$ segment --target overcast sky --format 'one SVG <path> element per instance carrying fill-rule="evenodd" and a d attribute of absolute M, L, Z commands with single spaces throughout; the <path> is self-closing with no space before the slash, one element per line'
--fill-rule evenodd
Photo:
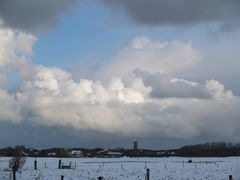
<path fill-rule="evenodd" d="M 133 140 L 139 140 L 141 148 L 148 148 L 161 149 L 178 147 L 182 145 L 218 141 L 228 141 L 237 142 L 240 137 L 239 131 L 240 125 L 240 86 L 238 82 L 240 62 L 240 2 L 236 0 L 204 0 L 200 1 L 184 0 L 73 0 L 43 0 L 39 1 L 27 0 L 0 0 L 0 147 L 21 144 L 41 148 L 57 146 L 72 147 L 123 147 L 130 148 Z"/>

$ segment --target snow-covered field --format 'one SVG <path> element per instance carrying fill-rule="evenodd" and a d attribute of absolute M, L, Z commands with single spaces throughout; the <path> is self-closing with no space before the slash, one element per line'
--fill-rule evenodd
<path fill-rule="evenodd" d="M 34 158 L 28 158 L 23 168 L 20 173 L 17 173 L 17 180 L 56 180 L 61 179 L 61 175 L 64 175 L 64 180 L 93 180 L 102 175 L 107 180 L 145 180 L 146 168 L 150 168 L 150 179 L 153 180 L 227 180 L 230 174 L 233 176 L 233 180 L 240 180 L 240 157 L 216 158 L 192 158 L 193 163 L 187 163 L 188 159 L 186 158 L 173 157 L 169 158 L 73 158 L 75 159 L 67 158 L 63 158 L 62 161 L 66 165 L 71 162 L 74 167 L 76 162 L 76 169 L 58 169 L 58 158 L 37 158 L 38 166 L 38 170 L 34 170 Z M 6 170 L 9 158 L 0 158 L 0 180 L 6 180 L 11 179 L 10 172 Z"/>

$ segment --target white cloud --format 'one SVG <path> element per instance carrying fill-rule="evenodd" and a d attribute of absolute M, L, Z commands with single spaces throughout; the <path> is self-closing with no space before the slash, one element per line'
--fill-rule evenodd
<path fill-rule="evenodd" d="M 0 91 L 0 121 L 6 120 L 14 122 L 29 121 L 42 125 L 49 126 L 70 126 L 77 129 L 92 130 L 123 135 L 133 136 L 145 136 L 154 135 L 165 138 L 189 138 L 201 136 L 205 134 L 209 134 L 223 138 L 230 138 L 234 137 L 240 125 L 238 121 L 240 117 L 238 109 L 240 104 L 239 97 L 235 96 L 231 91 L 225 90 L 224 85 L 215 80 L 207 81 L 205 85 L 183 79 L 177 78 L 166 73 L 158 73 L 158 71 L 167 72 L 165 71 L 175 72 L 191 65 L 199 60 L 199 55 L 198 51 L 193 49 L 189 43 L 170 43 L 162 44 L 143 37 L 131 41 L 125 48 L 121 49 L 118 55 L 107 68 L 110 77 L 107 82 L 99 80 L 95 81 L 88 79 L 73 80 L 71 73 L 57 67 L 50 68 L 29 63 L 23 63 L 22 59 L 29 61 L 28 59 L 32 52 L 32 46 L 36 39 L 34 36 L 6 30 L 0 30 L 3 36 L 0 45 L 0 60 L 3 73 L 6 66 L 13 66 L 21 64 L 20 72 L 26 73 L 30 71 L 32 76 L 24 79 L 19 90 L 15 92 L 10 93 L 2 87 Z M 3 84 L 6 77 L 2 76 L 4 73 L 0 74 Z M 121 76 L 131 71 L 128 75 Z M 137 67 L 142 69 L 135 70 Z"/>
<path fill-rule="evenodd" d="M 224 85 L 215 80 L 208 80 L 206 84 L 206 87 L 212 95 L 213 97 L 214 98 L 218 100 L 223 100 L 233 98 L 233 96 L 232 91 L 228 90 L 229 91 L 225 91 Z"/>
<path fill-rule="evenodd" d="M 120 50 L 110 63 L 105 66 L 101 71 L 101 76 L 108 76 L 109 74 L 117 76 L 121 76 L 137 68 L 139 68 L 152 73 L 158 72 L 165 73 L 175 73 L 191 66 L 201 60 L 201 55 L 199 51 L 193 48 L 190 42 L 184 43 L 186 42 L 175 41 L 171 42 L 161 43 L 159 41 L 155 41 L 143 36 L 135 38 L 132 40 L 122 48 Z"/>
<path fill-rule="evenodd" d="M 239 97 L 234 96 L 230 91 L 225 91 L 224 86 L 215 80 L 206 81 L 206 90 L 212 98 L 202 98 L 194 97 L 190 98 L 180 97 L 156 97 L 153 99 L 150 95 L 152 88 L 151 86 L 146 86 L 141 78 L 134 77 L 126 83 L 120 78 L 113 78 L 109 83 L 104 85 L 99 81 L 93 81 L 85 79 L 80 79 L 78 83 L 72 80 L 70 73 L 58 68 L 49 68 L 41 66 L 36 68 L 36 73 L 32 80 L 26 83 L 18 94 L 17 99 L 20 104 L 26 119 L 35 123 L 50 126 L 56 125 L 73 127 L 77 129 L 85 129 L 118 134 L 139 136 L 154 135 L 165 137 L 178 138 L 190 138 L 200 136 L 205 133 L 216 135 L 220 137 L 233 137 L 239 127 L 238 119 L 240 115 L 237 110 L 240 104 Z M 189 86 L 198 86 L 197 83 L 186 81 Z M 160 90 L 165 87 L 159 87 L 159 92 Z M 221 131 L 224 126 L 225 131 Z M 176 80 L 181 81 L 185 82 L 185 80 Z"/>
<path fill-rule="evenodd" d="M 0 66 L 3 66 L 7 64 L 13 64 L 17 62 L 22 60 L 26 60 L 28 57 L 28 56 L 32 54 L 32 45 L 36 42 L 36 38 L 33 36 L 29 34 L 24 33 L 15 31 L 8 29 L 0 29 Z"/>
<path fill-rule="evenodd" d="M 133 123 L 130 116 L 135 116 L 125 109 L 129 104 L 136 104 L 145 102 L 151 89 L 144 86 L 140 79 L 133 80 L 131 84 L 127 86 L 122 82 L 121 78 L 113 78 L 108 85 L 104 86 L 99 81 L 95 82 L 90 80 L 82 79 L 78 82 L 73 81 L 71 78 L 71 74 L 59 68 L 49 68 L 41 66 L 36 68 L 36 73 L 32 80 L 25 83 L 22 87 L 21 92 L 17 93 L 17 98 L 21 105 L 23 112 L 27 114 L 26 119 L 33 121 L 38 124 L 53 125 L 69 125 L 76 128 L 83 129 L 90 129 L 108 132 L 115 132 L 125 131 L 130 134 L 128 127 L 127 129 L 128 124 Z"/>
<path fill-rule="evenodd" d="M 14 95 L 10 95 L 7 91 L 3 90 L 0 89 L 0 102 L 1 106 L 0 111 L 0 121 L 7 121 L 16 122 L 20 122 L 22 119 L 20 108 L 21 108 L 20 105 L 16 99 L 15 99 Z"/>
<path fill-rule="evenodd" d="M 6 69 L 7 69 L 11 68 L 16 70 L 23 79 L 28 78 L 31 70 L 30 56 L 32 55 L 32 47 L 34 43 L 35 43 L 37 39 L 33 35 L 8 29 L 1 29 L 0 27 L 0 84 L 2 85 L 8 82 L 5 76 Z"/>
<path fill-rule="evenodd" d="M 20 32 L 14 31 L 10 29 L 0 29 L 0 105 L 1 103 L 0 112 L 0 120 L 4 121 L 9 120 L 13 122 L 20 122 L 22 119 L 21 107 L 19 103 L 15 97 L 15 93 L 9 93 L 5 88 L 8 82 L 8 78 L 6 75 L 6 70 L 12 69 L 17 70 L 20 75 L 23 75 L 23 72 L 27 72 L 31 67 L 25 65 L 29 64 L 30 66 L 29 59 L 32 53 L 32 47 L 37 38 L 29 34 Z M 27 76 L 27 73 L 24 75 Z M 18 74 L 13 74 L 16 75 Z"/>
<path fill-rule="evenodd" d="M 146 86 L 151 86 L 152 90 L 150 94 L 152 98 L 201 98 L 210 98 L 210 94 L 208 90 L 205 86 L 195 82 L 182 79 L 176 78 L 171 77 L 169 74 L 163 73 L 150 73 L 139 69 L 135 69 L 133 74 L 138 77 L 142 79 L 142 80 Z"/>

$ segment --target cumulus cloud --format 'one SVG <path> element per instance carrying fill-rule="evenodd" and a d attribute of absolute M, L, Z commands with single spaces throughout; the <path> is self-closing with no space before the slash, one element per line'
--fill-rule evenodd
<path fill-rule="evenodd" d="M 11 30 L 12 29 L 0 29 L 0 66 L 4 66 L 9 64 L 13 64 L 19 61 L 28 59 L 28 58 L 32 53 L 32 46 L 35 42 L 36 41 L 36 37 L 35 37 L 30 34 L 20 32 Z"/>
<path fill-rule="evenodd" d="M 36 40 L 36 38 L 30 34 L 24 33 L 19 32 L 8 29 L 0 29 L 0 102 L 1 106 L 0 113 L 0 120 L 5 120 L 3 121 L 9 120 L 13 122 L 19 122 L 22 120 L 21 111 L 21 107 L 15 96 L 15 93 L 10 93 L 5 89 L 7 84 L 8 84 L 7 70 L 12 69 L 18 72 L 18 76 L 19 75 L 23 77 L 30 75 L 27 73 L 22 73 L 31 69 L 26 67 L 26 65 L 23 69 L 23 64 L 30 64 L 30 57 L 32 53 L 32 46 Z"/>
<path fill-rule="evenodd" d="M 137 69 L 135 70 L 134 71 L 134 75 L 135 75 L 143 80 L 143 81 L 146 86 L 150 86 L 152 89 L 151 93 L 151 97 L 156 98 L 167 98 L 171 97 L 182 98 L 210 98 L 211 95 L 206 87 L 198 83 L 182 79 L 174 78 L 170 77 L 168 74 L 164 73 L 154 73 L 152 74 L 148 72 L 140 70 L 141 69 Z"/>
<path fill-rule="evenodd" d="M 12 92 L 7 91 L 3 85 L 0 89 L 0 121 L 22 122 L 26 123 L 31 122 L 38 125 L 51 126 L 71 127 L 80 130 L 87 130 L 129 136 L 149 136 L 153 135 L 157 137 L 170 138 L 192 138 L 201 136 L 205 133 L 219 137 L 230 138 L 234 137 L 240 125 L 238 121 L 240 116 L 238 109 L 240 104 L 239 97 L 234 95 L 231 91 L 225 89 L 224 85 L 215 80 L 210 80 L 203 84 L 182 79 L 175 77 L 174 73 L 168 75 L 166 71 L 174 72 L 181 69 L 189 66 L 198 61 L 199 55 L 198 51 L 193 49 L 189 43 L 169 43 L 163 44 L 144 38 L 136 39 L 127 44 L 113 60 L 111 66 L 107 67 L 110 78 L 106 81 L 102 81 L 100 75 L 98 80 L 82 79 L 74 80 L 71 73 L 58 67 L 47 67 L 39 65 L 32 65 L 29 61 L 32 51 L 32 46 L 36 40 L 34 36 L 18 32 L 3 30 L 2 32 L 0 48 L 2 75 L 7 66 L 15 66 L 21 64 L 21 68 L 24 73 L 26 69 L 30 69 L 31 75 L 22 80 L 20 88 Z M 116 67 L 126 73 L 115 73 Z M 25 62 L 26 59 L 30 65 L 24 65 L 18 62 Z M 176 64 L 181 61 L 184 65 Z M 112 66 L 114 71 L 110 71 Z M 8 77 L 4 77 L 6 82 Z M 129 67 L 127 61 L 131 64 Z"/>
<path fill-rule="evenodd" d="M 144 136 L 153 135 L 171 138 L 190 138 L 200 136 L 205 133 L 216 135 L 219 137 L 232 137 L 236 132 L 239 127 L 238 119 L 240 114 L 237 110 L 240 103 L 239 98 L 224 90 L 223 85 L 215 80 L 206 81 L 205 89 L 212 95 L 208 98 L 204 98 L 193 97 L 189 98 L 183 97 L 151 97 L 150 92 L 153 87 L 144 85 L 141 79 L 132 80 L 133 83 L 129 85 L 123 82 L 121 78 L 113 78 L 108 84 L 104 85 L 100 81 L 95 82 L 86 79 L 82 79 L 78 82 L 72 81 L 71 74 L 61 69 L 55 68 L 37 67 L 36 74 L 32 81 L 28 81 L 16 95 L 17 102 L 21 105 L 23 115 L 27 120 L 41 125 L 52 126 L 70 126 L 77 129 L 87 130 L 91 130 L 129 136 Z M 222 131 L 223 126 L 225 130 Z"/>
<path fill-rule="evenodd" d="M 238 120 L 239 114 L 237 110 L 240 103 L 239 98 L 224 89 L 224 86 L 216 80 L 207 81 L 205 85 L 200 86 L 195 82 L 191 82 L 173 79 L 173 83 L 180 81 L 185 83 L 186 89 L 188 88 L 192 91 L 191 86 L 196 86 L 196 92 L 199 92 L 201 88 L 208 92 L 209 97 L 193 96 L 186 97 L 178 94 L 177 90 L 181 90 L 181 86 L 176 90 L 175 94 L 171 94 L 163 96 L 154 96 L 150 94 L 154 88 L 154 83 L 146 85 L 147 80 L 143 78 L 138 74 L 128 82 L 124 82 L 122 78 L 112 78 L 108 83 L 103 84 L 99 81 L 95 82 L 87 79 L 81 79 L 77 82 L 72 79 L 70 73 L 58 68 L 50 68 L 39 66 L 35 70 L 35 74 L 32 80 L 25 83 L 17 94 L 16 98 L 21 107 L 22 113 L 26 120 L 37 124 L 49 126 L 70 126 L 77 129 L 90 130 L 129 136 L 143 136 L 154 135 L 169 138 L 190 138 L 200 136 L 204 133 L 211 134 L 220 137 L 232 137 L 239 126 Z M 164 90 L 165 86 L 159 87 L 158 91 Z M 150 76 L 148 73 L 139 71 L 143 74 Z M 221 131 L 224 126 L 225 131 Z"/>
<path fill-rule="evenodd" d="M 138 104 L 144 103 L 147 98 L 150 88 L 144 86 L 142 82 L 138 80 L 131 85 L 126 87 L 120 78 L 113 78 L 108 85 L 104 86 L 99 81 L 95 82 L 90 80 L 82 79 L 78 82 L 73 81 L 71 78 L 71 74 L 59 68 L 49 68 L 40 66 L 36 68 L 36 74 L 31 81 L 26 82 L 20 92 L 18 92 L 17 97 L 18 101 L 20 102 L 27 119 L 31 120 L 38 124 L 53 125 L 61 125 L 63 126 L 68 125 L 80 129 L 92 129 L 107 132 L 114 132 L 125 131 L 130 132 L 123 127 L 132 125 L 130 111 L 123 104 Z"/>
<path fill-rule="evenodd" d="M 52 1 L 44 0 L 39 1 L 25 0 L 10 0 L 4 1 L 6 0 L 0 0 L 0 18 L 2 26 L 9 27 L 14 29 L 18 29 L 30 31 L 45 27 L 46 28 L 55 25 L 57 22 L 58 17 L 59 13 L 66 12 L 78 2 L 78 0 L 50 0 Z"/>
<path fill-rule="evenodd" d="M 147 0 L 149 1 L 141 0 L 102 0 L 104 2 L 112 7 L 117 8 L 122 10 L 126 13 L 136 22 L 143 25 L 157 26 L 160 25 L 190 25 L 200 23 L 211 22 L 215 22 L 219 23 L 227 30 L 234 28 L 239 26 L 240 14 L 240 2 L 237 0 L 204 0 L 200 1 L 184 0 Z"/>
<path fill-rule="evenodd" d="M 162 43 L 158 41 L 155 41 L 143 36 L 140 36 L 133 39 L 120 49 L 116 56 L 106 65 L 101 70 L 101 76 L 107 76 L 110 74 L 116 76 L 122 76 L 133 70 L 138 68 L 153 73 L 157 72 L 166 73 L 174 73 L 178 72 L 195 64 L 201 60 L 201 53 L 197 50 L 193 48 L 190 42 L 183 42 L 177 41 Z"/>
<path fill-rule="evenodd" d="M 207 80 L 206 87 L 212 95 L 212 97 L 218 100 L 223 100 L 233 98 L 233 96 L 232 91 L 228 90 L 229 91 L 225 91 L 224 85 L 215 80 L 209 80 L 208 82 Z"/>
<path fill-rule="evenodd" d="M 0 27 L 0 84 L 8 83 L 6 81 L 5 73 L 7 68 L 12 68 L 17 70 L 23 79 L 28 78 L 29 74 L 30 76 L 31 66 L 30 60 L 32 53 L 32 47 L 35 42 L 36 42 L 37 38 L 34 36 L 30 34 L 16 31 L 9 29 L 1 29 Z"/>
<path fill-rule="evenodd" d="M 7 91 L 0 89 L 0 102 L 1 106 L 0 111 L 0 121 L 10 121 L 16 123 L 21 121 L 22 119 L 20 108 L 21 108 L 19 103 L 18 102 L 15 98 L 14 95 L 9 94 Z"/>

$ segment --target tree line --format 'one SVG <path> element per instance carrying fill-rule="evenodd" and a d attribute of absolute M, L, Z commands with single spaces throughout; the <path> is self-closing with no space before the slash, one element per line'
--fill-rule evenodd
<path fill-rule="evenodd" d="M 21 153 L 21 156 L 36 157 L 70 157 L 71 150 L 78 150 L 82 152 L 82 157 L 107 157 L 109 152 L 117 152 L 121 153 L 121 156 L 136 157 L 166 157 L 171 156 L 194 157 L 217 157 L 236 156 L 240 156 L 240 143 L 234 143 L 236 144 L 231 143 L 221 142 L 211 142 L 213 143 L 208 143 L 191 145 L 187 145 L 177 149 L 163 150 L 157 150 L 139 149 L 137 150 L 120 148 L 104 150 L 103 148 L 95 148 L 91 149 L 85 148 L 57 148 L 39 149 L 27 148 L 24 146 L 20 145 L 13 147 L 7 147 L 0 149 L 0 156 L 6 156 L 13 157 L 17 153 Z"/>
<path fill-rule="evenodd" d="M 240 156 L 240 143 L 232 144 L 234 143 L 218 142 L 211 142 L 213 143 L 209 143 L 193 145 L 184 146 L 177 150 L 176 153 L 178 156 L 195 157 L 217 157 L 236 156 Z"/>

